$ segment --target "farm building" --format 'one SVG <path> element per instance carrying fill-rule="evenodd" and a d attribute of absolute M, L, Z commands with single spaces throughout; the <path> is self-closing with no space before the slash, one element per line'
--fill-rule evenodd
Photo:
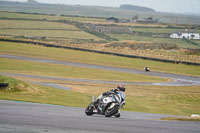
<path fill-rule="evenodd" d="M 136 15 L 136 16 L 132 18 L 132 22 L 135 23 L 149 24 L 156 24 L 160 23 L 159 19 L 155 19 L 151 17 L 146 18 L 142 19 L 139 19 L 138 15 Z"/>
<path fill-rule="evenodd" d="M 200 39 L 200 34 L 199 33 L 195 33 L 183 32 L 179 32 L 177 33 L 173 33 L 169 36 L 172 38 L 181 38 L 194 39 Z"/>

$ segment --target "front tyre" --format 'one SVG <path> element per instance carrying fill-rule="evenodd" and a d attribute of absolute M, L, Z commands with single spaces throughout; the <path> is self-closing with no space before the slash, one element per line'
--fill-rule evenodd
<path fill-rule="evenodd" d="M 89 105 L 85 110 L 86 115 L 90 116 L 94 114 L 93 112 L 94 108 L 92 105 Z"/>
<path fill-rule="evenodd" d="M 114 103 L 113 103 L 106 109 L 105 114 L 106 117 L 110 117 L 118 112 L 119 108 L 119 105 L 118 105 Z"/>
<path fill-rule="evenodd" d="M 115 115 L 116 118 L 119 118 L 121 115 L 119 109 L 118 111 Z"/>

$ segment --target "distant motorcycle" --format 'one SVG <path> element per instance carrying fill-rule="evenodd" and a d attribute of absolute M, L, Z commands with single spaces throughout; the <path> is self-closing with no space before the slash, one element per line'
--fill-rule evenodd
<path fill-rule="evenodd" d="M 125 101 L 122 100 L 122 96 L 118 93 L 119 94 L 115 93 L 111 93 L 110 95 L 102 97 L 99 101 L 97 105 L 93 105 L 94 99 L 91 104 L 89 104 L 87 108 L 85 110 L 86 115 L 90 116 L 94 114 L 105 115 L 107 117 L 115 116 L 115 117 L 119 118 L 121 116 L 120 112 L 120 108 L 124 106 L 122 105 L 125 105 Z"/>
<path fill-rule="evenodd" d="M 149 67 L 145 67 L 145 72 L 150 72 L 150 71 Z"/>

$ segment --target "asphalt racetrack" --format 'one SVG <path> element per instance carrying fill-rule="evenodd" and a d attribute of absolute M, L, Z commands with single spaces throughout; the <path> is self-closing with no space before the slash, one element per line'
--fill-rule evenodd
<path fill-rule="evenodd" d="M 164 121 L 158 120 L 163 117 L 168 117 L 168 115 L 153 114 L 130 112 L 121 111 L 122 116 L 119 118 L 112 117 L 108 118 L 100 115 L 86 116 L 84 112 L 84 108 L 73 107 L 69 107 L 53 105 L 32 103 L 12 101 L 0 100 L 0 133 L 200 133 L 200 122 L 191 122 L 169 121 Z"/>

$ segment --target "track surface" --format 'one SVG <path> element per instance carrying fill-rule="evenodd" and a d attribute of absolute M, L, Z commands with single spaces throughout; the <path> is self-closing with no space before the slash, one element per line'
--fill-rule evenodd
<path fill-rule="evenodd" d="M 22 60 L 26 60 L 36 62 L 50 63 L 55 64 L 59 64 L 71 66 L 75 66 L 82 67 L 99 69 L 116 71 L 130 73 L 142 74 L 147 75 L 156 76 L 173 79 L 173 81 L 172 82 L 158 83 L 152 83 L 134 82 L 123 82 L 125 84 L 147 85 L 152 85 L 171 86 L 181 86 L 196 85 L 200 85 L 200 77 L 188 76 L 173 74 L 157 72 L 146 72 L 139 70 L 124 68 L 115 67 L 109 66 L 98 65 L 90 64 L 79 63 L 62 61 L 46 59 L 36 58 L 30 57 L 18 56 L 12 55 L 0 54 L 0 58 L 8 58 Z M 92 80 L 81 79 L 65 78 L 57 78 L 53 77 L 37 76 L 20 74 L 2 73 L 0 73 L 1 74 L 3 75 L 16 76 L 26 77 L 37 78 L 51 79 L 58 80 L 65 80 L 83 82 L 101 83 L 114 84 L 118 84 L 122 82 L 120 82 L 110 81 Z"/>
<path fill-rule="evenodd" d="M 0 133 L 42 133 L 46 132 L 55 133 L 67 133 L 65 132 L 74 133 L 200 133 L 200 122 L 191 122 L 169 121 L 160 121 L 159 118 L 166 117 L 169 115 L 150 114 L 131 112 L 122 112 L 122 116 L 119 118 L 111 117 L 113 118 L 107 118 L 103 116 L 96 115 L 90 116 L 86 116 L 84 112 L 84 108 L 70 107 L 59 106 L 53 105 L 40 104 L 30 103 L 11 101 L 0 100 Z"/>

